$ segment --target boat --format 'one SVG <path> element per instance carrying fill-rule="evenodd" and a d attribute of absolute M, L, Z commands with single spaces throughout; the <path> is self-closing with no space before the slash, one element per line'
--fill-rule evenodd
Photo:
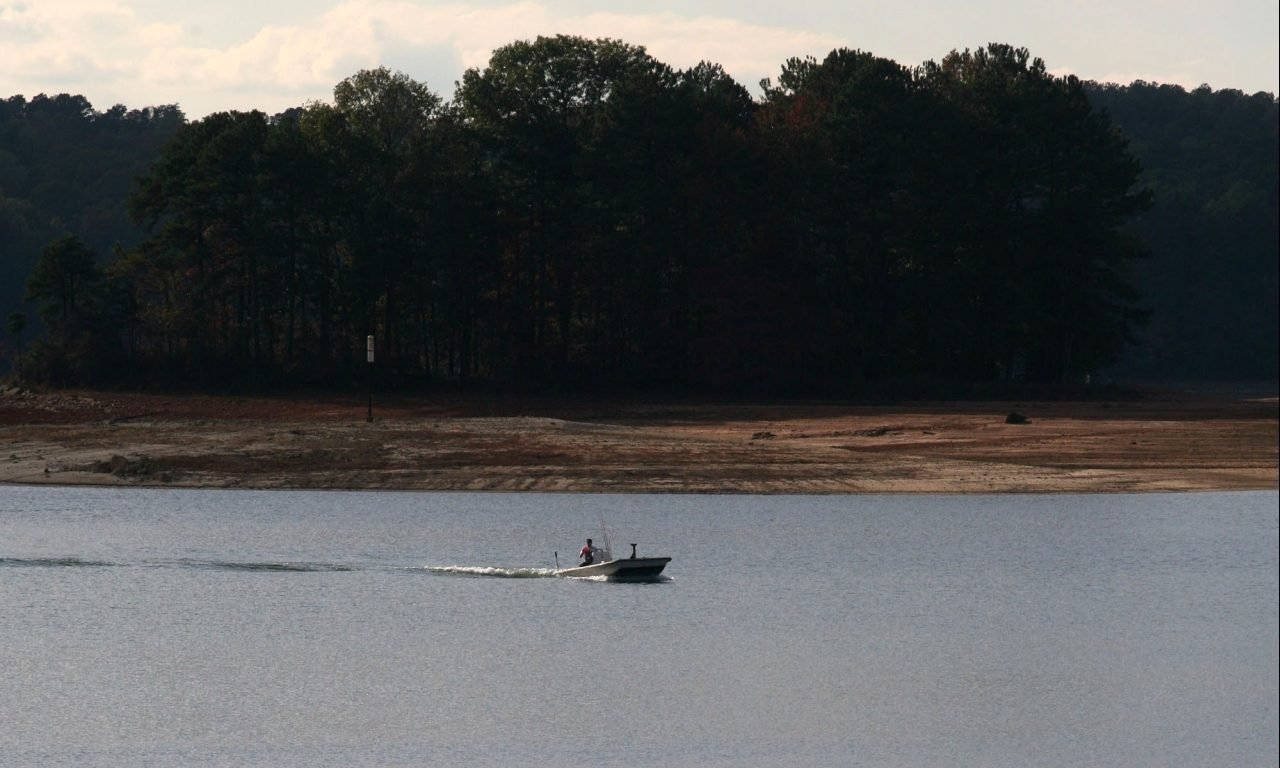
<path fill-rule="evenodd" d="M 608 559 L 592 564 L 557 570 L 555 575 L 569 578 L 604 577 L 610 581 L 655 581 L 672 558 L 668 557 L 636 557 L 636 544 L 633 543 L 631 557 L 623 559 Z"/>

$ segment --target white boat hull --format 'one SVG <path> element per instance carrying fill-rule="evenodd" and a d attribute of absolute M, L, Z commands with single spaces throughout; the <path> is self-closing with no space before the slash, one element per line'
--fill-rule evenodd
<path fill-rule="evenodd" d="M 656 579 L 671 559 L 667 557 L 647 557 L 604 561 L 585 566 L 557 570 L 557 575 L 571 578 L 604 576 L 613 581 L 650 581 Z"/>

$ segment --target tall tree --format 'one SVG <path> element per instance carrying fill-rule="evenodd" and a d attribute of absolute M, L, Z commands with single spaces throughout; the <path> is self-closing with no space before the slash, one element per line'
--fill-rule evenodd
<path fill-rule="evenodd" d="M 93 310 L 101 277 L 93 252 L 77 236 L 66 236 L 51 243 L 44 250 L 27 282 L 27 299 L 39 302 L 39 310 L 43 319 L 49 324 L 65 324 L 74 322 Z"/>
<path fill-rule="evenodd" d="M 608 39 L 594 41 L 564 35 L 514 43 L 496 50 L 486 68 L 466 71 L 456 97 L 465 118 L 474 125 L 492 161 L 491 167 L 505 192 L 499 227 L 509 235 L 504 248 L 504 334 L 513 344 L 502 357 L 512 359 L 521 375 L 569 377 L 585 338 L 582 329 L 589 320 L 583 311 L 581 274 L 596 267 L 588 262 L 601 252 L 589 248 L 593 232 L 601 231 L 590 179 L 585 177 L 586 151 L 591 135 L 602 128 L 606 107 L 622 84 L 637 78 L 661 78 L 667 70 L 639 47 Z M 553 365 L 542 367 L 547 357 Z"/>
<path fill-rule="evenodd" d="M 430 163 L 428 137 L 443 101 L 426 87 L 403 74 L 380 68 L 360 72 L 339 84 L 334 91 L 334 110 L 342 122 L 343 134 L 350 143 L 344 156 L 350 164 L 342 170 L 359 204 L 358 215 L 344 218 L 346 240 L 351 247 L 353 269 L 362 288 L 369 330 L 375 328 L 374 307 L 381 307 L 381 332 L 388 357 L 398 365 L 404 353 L 415 351 L 404 339 L 416 325 L 405 320 L 412 315 L 413 301 L 430 280 L 427 238 L 422 217 L 429 214 L 420 204 L 421 191 L 412 187 L 422 165 Z"/>
<path fill-rule="evenodd" d="M 22 310 L 24 284 L 46 244 L 72 233 L 97 253 L 108 254 L 117 243 L 129 247 L 143 240 L 144 233 L 130 221 L 126 204 L 135 177 L 143 174 L 162 146 L 184 122 L 182 112 L 174 106 L 129 110 L 120 105 L 99 112 L 82 96 L 40 94 L 29 100 L 19 95 L 0 101 L 0 315 Z M 32 331 L 43 331 L 35 320 Z"/>
<path fill-rule="evenodd" d="M 1152 209 L 1134 221 L 1134 228 L 1150 245 L 1154 258 L 1140 265 L 1135 280 L 1151 310 L 1151 322 L 1140 334 L 1141 343 L 1127 351 L 1118 369 L 1123 375 L 1147 378 L 1204 379 L 1276 379 L 1280 351 L 1278 297 L 1280 184 L 1280 111 L 1274 94 L 1211 89 L 1205 86 L 1188 91 L 1178 86 L 1137 81 L 1127 86 L 1087 84 L 1087 92 L 1094 107 L 1107 111 L 1131 143 L 1133 153 L 1143 164 L 1142 181 L 1153 191 Z"/>
<path fill-rule="evenodd" d="M 14 368 L 20 379 L 22 374 L 23 335 L 27 326 L 27 318 L 25 314 L 18 312 L 10 314 L 7 319 L 6 327 L 9 337 L 14 341 Z"/>
<path fill-rule="evenodd" d="M 185 363 L 201 381 L 214 376 L 254 376 L 263 361 L 264 325 L 269 300 L 263 289 L 265 199 L 258 183 L 268 123 L 261 112 L 213 114 L 182 129 L 147 176 L 142 178 L 130 204 L 135 218 L 157 234 L 146 250 L 155 256 L 148 265 L 177 271 L 161 281 L 180 288 L 166 293 L 167 311 L 183 343 Z"/>
<path fill-rule="evenodd" d="M 910 72 L 896 63 L 860 51 L 835 50 L 822 61 L 793 59 L 784 64 L 777 86 L 768 83 L 764 108 L 765 132 L 778 188 L 783 190 L 782 246 L 795 282 L 789 314 L 798 325 L 789 332 L 808 341 L 809 369 L 821 376 L 859 380 L 873 379 L 901 369 L 900 350 L 909 345 L 901 325 L 912 309 L 906 300 L 904 272 L 912 263 L 907 237 L 920 222 L 905 216 L 904 208 L 917 190 L 912 164 L 920 150 L 916 87 Z"/>
<path fill-rule="evenodd" d="M 1123 141 L 1071 78 L 1054 78 L 1024 50 L 996 45 L 911 69 L 862 51 L 836 50 L 823 59 L 790 59 L 758 104 L 714 63 L 678 72 L 625 42 L 561 36 L 505 45 L 484 68 L 468 70 L 448 106 L 419 82 L 385 69 L 361 71 L 336 86 L 334 100 L 281 114 L 219 113 L 183 127 L 137 185 L 131 210 L 151 236 L 136 248 L 117 248 L 95 299 L 99 321 L 144 374 L 187 383 L 341 382 L 356 372 L 361 339 L 375 332 L 387 370 L 406 386 L 434 376 L 528 386 L 665 386 L 765 392 L 901 392 L 904 381 L 1071 380 L 1112 359 L 1139 315 L 1128 272 L 1140 251 L 1123 225 L 1146 202 L 1134 184 L 1137 168 Z M 19 232 L 41 218 L 19 198 L 0 208 L 0 225 Z M 73 122 L 88 106 L 71 98 L 40 106 Z M 0 180 L 22 180 L 24 169 L 0 153 Z M 131 114 L 120 108 L 103 116 L 124 131 Z M 1216 210 L 1250 197 L 1237 189 Z"/>
<path fill-rule="evenodd" d="M 1126 141 L 1104 115 L 1092 109 L 1078 79 L 1049 76 L 1042 60 L 1031 58 L 1027 50 L 994 44 L 984 49 L 955 53 L 923 67 L 923 82 L 930 92 L 952 108 L 958 132 L 970 149 L 954 151 L 968 162 L 971 174 L 966 229 L 977 239 L 957 237 L 959 247 L 973 243 L 963 260 L 978 298 L 973 329 L 991 355 L 988 362 L 1008 376 L 1024 368 L 1028 378 L 1062 382 L 1115 361 L 1142 314 L 1131 282 L 1132 264 L 1145 250 L 1124 228 L 1125 221 L 1149 205 L 1149 193 L 1137 187 L 1140 166 L 1128 150 Z"/>
<path fill-rule="evenodd" d="M 49 338 L 33 348 L 31 365 L 37 378 L 45 379 L 64 386 L 92 383 L 108 365 L 116 346 L 109 325 L 98 321 L 103 318 L 102 277 L 93 252 L 76 236 L 66 236 L 51 243 L 44 249 L 27 283 L 27 299 L 37 303 L 41 317 L 49 329 Z"/>

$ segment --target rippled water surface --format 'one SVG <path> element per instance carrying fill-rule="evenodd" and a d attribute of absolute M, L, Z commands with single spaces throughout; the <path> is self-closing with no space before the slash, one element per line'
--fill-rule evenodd
<path fill-rule="evenodd" d="M 949 497 L 570 496 L 566 495 L 187 491 L 0 487 L 0 766 L 836 766 L 1184 766 L 1277 764 L 1277 494 Z M 652 584 L 614 584 L 554 577 L 589 534 L 599 541 L 603 517 L 615 551 L 671 556 L 666 580 Z"/>

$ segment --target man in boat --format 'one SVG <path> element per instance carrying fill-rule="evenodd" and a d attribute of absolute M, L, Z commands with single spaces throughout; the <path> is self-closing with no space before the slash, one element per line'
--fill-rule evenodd
<path fill-rule="evenodd" d="M 581 549 L 580 554 L 582 561 L 579 567 L 590 565 L 595 562 L 595 555 L 598 550 L 593 545 L 592 538 L 587 538 L 585 546 Z"/>

